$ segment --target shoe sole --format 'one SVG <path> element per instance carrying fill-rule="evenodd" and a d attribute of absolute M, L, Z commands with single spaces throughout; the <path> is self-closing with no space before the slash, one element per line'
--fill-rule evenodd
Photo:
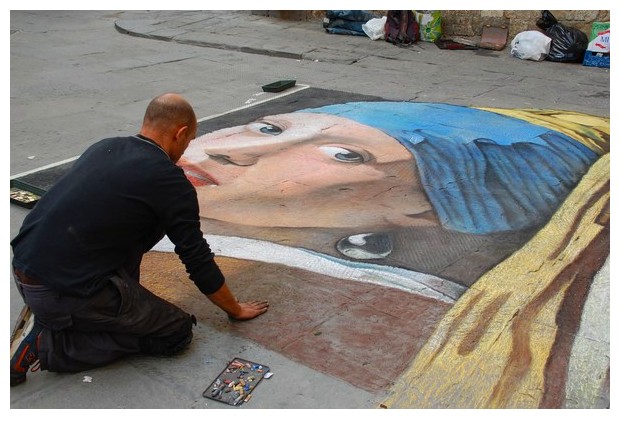
<path fill-rule="evenodd" d="M 11 336 L 11 360 L 14 355 L 22 341 L 31 331 L 34 326 L 34 316 L 29 306 L 24 306 L 21 312 L 13 329 Z"/>
<path fill-rule="evenodd" d="M 26 382 L 27 378 L 26 373 L 23 373 L 15 371 L 11 369 L 10 374 L 10 387 L 12 387 L 23 383 Z"/>

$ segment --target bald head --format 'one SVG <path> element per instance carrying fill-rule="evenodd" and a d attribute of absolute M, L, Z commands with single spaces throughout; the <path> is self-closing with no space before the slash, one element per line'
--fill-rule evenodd
<path fill-rule="evenodd" d="M 196 117 L 193 109 L 189 103 L 179 94 L 171 93 L 166 93 L 155 98 L 149 103 L 144 116 L 143 126 L 152 129 L 160 129 L 162 130 L 178 126 L 194 126 L 196 123 Z"/>
<path fill-rule="evenodd" d="M 192 106 L 181 96 L 175 93 L 165 93 L 153 99 L 147 107 L 144 118 L 140 134 L 153 140 L 166 151 L 172 160 L 176 162 L 185 150 L 190 141 L 195 137 L 197 129 L 197 120 Z"/>

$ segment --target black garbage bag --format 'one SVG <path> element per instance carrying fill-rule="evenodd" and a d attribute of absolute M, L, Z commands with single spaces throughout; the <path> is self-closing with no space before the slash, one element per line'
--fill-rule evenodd
<path fill-rule="evenodd" d="M 362 25 L 371 19 L 379 17 L 377 15 L 369 11 L 361 10 L 328 10 L 325 14 L 326 20 L 322 23 L 327 33 L 334 34 L 357 35 L 367 37 L 366 33 L 362 30 Z"/>
<path fill-rule="evenodd" d="M 582 62 L 589 42 L 587 35 L 581 31 L 575 28 L 565 26 L 557 21 L 550 11 L 544 10 L 535 24 L 552 40 L 549 54 L 545 60 L 560 62 Z"/>

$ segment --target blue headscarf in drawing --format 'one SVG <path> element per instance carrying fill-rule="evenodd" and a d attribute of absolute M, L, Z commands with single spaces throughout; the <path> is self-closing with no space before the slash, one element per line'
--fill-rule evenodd
<path fill-rule="evenodd" d="M 376 128 L 395 138 L 414 155 L 423 186 L 442 224 L 446 229 L 477 234 L 519 230 L 537 226 L 549 218 L 598 156 L 579 142 L 561 133 L 518 119 L 473 108 L 443 104 L 406 102 L 353 102 L 301 110 L 310 113 L 326 113 L 350 119 L 362 124 Z"/>

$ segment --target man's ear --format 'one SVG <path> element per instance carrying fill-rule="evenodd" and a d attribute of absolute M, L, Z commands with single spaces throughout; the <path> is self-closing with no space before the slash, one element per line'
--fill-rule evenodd
<path fill-rule="evenodd" d="M 186 138 L 188 131 L 189 133 L 189 128 L 186 124 L 186 126 L 179 127 L 175 135 L 175 139 L 178 141 L 184 141 Z"/>

